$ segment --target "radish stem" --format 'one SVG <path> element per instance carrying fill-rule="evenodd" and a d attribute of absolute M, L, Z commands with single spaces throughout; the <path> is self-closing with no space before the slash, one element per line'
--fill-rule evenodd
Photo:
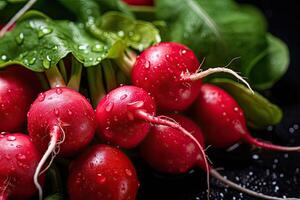
<path fill-rule="evenodd" d="M 82 64 L 75 59 L 77 58 L 72 57 L 72 70 L 70 79 L 68 83 L 67 87 L 71 88 L 77 91 L 79 91 L 81 79 L 82 68 Z"/>
<path fill-rule="evenodd" d="M 42 73 L 37 72 L 35 73 L 39 81 L 40 82 L 43 89 L 44 90 L 48 90 L 49 89 L 49 85 L 47 80 L 44 74 Z"/>
<path fill-rule="evenodd" d="M 58 69 L 56 66 L 54 66 L 52 67 L 45 72 L 49 83 L 51 87 L 51 88 L 60 87 L 66 86 L 66 85 L 63 78 Z"/>
<path fill-rule="evenodd" d="M 59 65 L 59 69 L 65 82 L 69 81 L 68 80 L 67 74 L 64 62 L 63 60 L 60 60 L 58 64 Z"/>
<path fill-rule="evenodd" d="M 97 66 L 88 68 L 87 71 L 88 80 L 89 88 L 93 105 L 95 107 L 97 106 L 99 101 L 106 95 L 106 91 L 105 90 L 103 81 L 102 74 L 101 66 L 99 65 Z"/>
<path fill-rule="evenodd" d="M 116 59 L 115 60 L 115 61 L 120 68 L 125 74 L 129 76 L 130 75 L 137 56 L 134 51 L 130 50 L 131 49 L 126 49 L 122 54 L 121 56 Z"/>
<path fill-rule="evenodd" d="M 115 74 L 114 68 L 110 60 L 103 60 L 101 64 L 103 68 L 104 75 L 106 84 L 106 91 L 108 92 L 117 87 L 116 75 Z"/>

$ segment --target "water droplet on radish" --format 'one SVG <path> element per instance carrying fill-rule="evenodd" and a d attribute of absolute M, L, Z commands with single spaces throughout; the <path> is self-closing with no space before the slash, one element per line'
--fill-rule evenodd
<path fill-rule="evenodd" d="M 68 110 L 68 115 L 72 116 L 71 115 L 73 114 L 71 110 Z"/>
<path fill-rule="evenodd" d="M 110 112 L 113 108 L 114 104 L 111 102 L 109 102 L 105 108 L 106 112 Z"/>
<path fill-rule="evenodd" d="M 237 112 L 239 110 L 238 107 L 234 107 L 234 111 Z"/>
<path fill-rule="evenodd" d="M 127 94 L 123 94 L 120 98 L 120 100 L 122 100 L 126 99 L 128 95 Z"/>
<path fill-rule="evenodd" d="M 16 156 L 17 160 L 24 161 L 22 160 L 26 160 L 26 156 L 24 154 L 18 153 Z"/>
<path fill-rule="evenodd" d="M 127 103 L 129 104 L 127 105 L 135 108 L 141 108 L 144 104 L 144 102 L 142 101 L 136 101 L 134 102 Z"/>
<path fill-rule="evenodd" d="M 19 34 L 15 39 L 18 45 L 21 45 L 24 41 L 24 35 L 22 32 L 20 33 Z"/>
<path fill-rule="evenodd" d="M 59 111 L 56 107 L 54 110 L 55 117 L 56 116 L 60 115 L 59 114 Z"/>
<path fill-rule="evenodd" d="M 44 93 L 40 93 L 38 97 L 38 101 L 40 101 L 41 102 L 45 100 L 45 94 Z"/>
<path fill-rule="evenodd" d="M 97 174 L 97 179 L 100 184 L 102 184 L 106 182 L 106 177 L 104 176 L 100 173 Z"/>
<path fill-rule="evenodd" d="M 132 176 L 132 173 L 130 169 L 125 169 L 125 171 L 126 175 L 131 176 Z"/>
<path fill-rule="evenodd" d="M 146 61 L 144 67 L 146 68 L 144 69 L 149 69 L 151 64 L 150 61 Z"/>
<path fill-rule="evenodd" d="M 61 88 L 57 88 L 56 90 L 56 94 L 58 94 L 58 95 L 62 94 L 62 89 Z"/>
<path fill-rule="evenodd" d="M 181 51 L 180 49 L 180 55 L 184 55 L 188 52 L 187 51 L 186 49 L 182 49 Z"/>
<path fill-rule="evenodd" d="M 7 137 L 7 140 L 10 141 L 15 141 L 16 139 L 16 137 L 15 136 L 11 136 L 11 135 Z"/>

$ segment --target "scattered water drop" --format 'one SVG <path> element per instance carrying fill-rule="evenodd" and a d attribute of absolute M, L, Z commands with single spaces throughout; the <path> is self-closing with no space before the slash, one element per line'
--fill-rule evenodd
<path fill-rule="evenodd" d="M 98 173 L 97 176 L 97 180 L 98 180 L 100 184 L 102 184 L 106 182 L 106 177 L 104 176 L 100 173 Z"/>
<path fill-rule="evenodd" d="M 234 111 L 237 112 L 239 110 L 238 107 L 234 107 Z"/>
<path fill-rule="evenodd" d="M 114 104 L 111 102 L 109 102 L 105 108 L 106 111 L 109 112 L 113 109 Z"/>
<path fill-rule="evenodd" d="M 40 93 L 38 97 L 38 100 L 41 102 L 45 100 L 45 94 L 44 93 Z"/>
<path fill-rule="evenodd" d="M 21 33 L 19 33 L 19 35 L 15 38 L 18 45 L 21 45 L 24 41 L 24 35 L 21 31 Z"/>
<path fill-rule="evenodd" d="M 183 49 L 181 50 L 180 51 L 180 55 L 183 55 L 187 53 L 187 50 Z"/>
<path fill-rule="evenodd" d="M 139 42 L 141 40 L 141 36 L 138 34 L 131 32 L 129 32 L 129 39 L 133 41 L 134 42 Z"/>
<path fill-rule="evenodd" d="M 125 35 L 124 31 L 120 30 L 122 31 L 118 31 L 117 34 L 119 37 L 124 37 Z"/>
<path fill-rule="evenodd" d="M 128 106 L 131 106 L 137 108 L 141 108 L 144 104 L 144 102 L 142 101 L 136 101 L 134 102 L 128 103 Z"/>
<path fill-rule="evenodd" d="M 49 69 L 51 64 L 51 59 L 48 54 L 46 57 L 46 59 L 43 59 L 43 64 L 44 68 Z"/>
<path fill-rule="evenodd" d="M 33 58 L 29 59 L 29 61 L 28 61 L 30 65 L 32 65 L 36 62 L 36 58 L 35 57 L 31 57 Z"/>
<path fill-rule="evenodd" d="M 132 173 L 130 169 L 125 169 L 125 173 L 129 176 L 132 176 Z"/>
<path fill-rule="evenodd" d="M 259 155 L 255 154 L 253 154 L 252 157 L 254 160 L 258 160 L 259 159 Z"/>
<path fill-rule="evenodd" d="M 68 114 L 71 116 L 73 114 L 71 110 L 68 110 Z"/>
<path fill-rule="evenodd" d="M 146 61 L 144 67 L 147 69 L 149 69 L 151 64 L 150 61 Z"/>
<path fill-rule="evenodd" d="M 126 99 L 128 95 L 127 94 L 123 94 L 120 98 L 120 100 L 122 100 Z"/>
<path fill-rule="evenodd" d="M 83 44 L 78 46 L 78 50 L 85 51 L 88 49 L 89 45 L 87 44 Z"/>
<path fill-rule="evenodd" d="M 62 95 L 62 89 L 60 88 L 56 88 L 55 92 L 56 90 L 56 94 L 60 95 L 61 93 Z"/>
<path fill-rule="evenodd" d="M 23 154 L 20 153 L 16 155 L 16 157 L 18 160 L 22 160 L 20 161 L 26 160 L 26 156 Z"/>
<path fill-rule="evenodd" d="M 98 44 L 97 44 L 93 46 L 92 49 L 93 52 L 102 52 L 104 49 L 102 45 Z"/>
<path fill-rule="evenodd" d="M 56 107 L 54 110 L 55 117 L 56 116 L 60 115 L 59 114 L 59 111 Z"/>

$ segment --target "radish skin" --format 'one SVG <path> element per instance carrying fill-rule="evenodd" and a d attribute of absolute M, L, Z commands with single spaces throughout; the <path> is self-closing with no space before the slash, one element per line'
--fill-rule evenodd
<path fill-rule="evenodd" d="M 295 151 L 300 151 L 300 147 L 289 147 L 272 144 L 264 142 L 252 137 L 249 132 L 246 126 L 246 121 L 242 110 L 234 99 L 226 92 L 222 89 L 216 86 L 209 84 L 203 84 L 201 87 L 199 96 L 195 102 L 196 110 L 196 114 L 199 122 L 203 130 L 208 143 L 218 148 L 227 148 L 232 145 L 240 141 L 246 142 L 255 146 L 270 150 L 290 152 Z"/>
<path fill-rule="evenodd" d="M 97 145 L 92 147 L 71 163 L 68 180 L 68 189 L 70 200 L 99 200 L 97 199 L 106 200 L 112 199 L 115 200 L 124 200 L 135 199 L 139 185 L 139 183 L 136 172 L 133 165 L 126 155 L 116 148 L 105 145 Z"/>

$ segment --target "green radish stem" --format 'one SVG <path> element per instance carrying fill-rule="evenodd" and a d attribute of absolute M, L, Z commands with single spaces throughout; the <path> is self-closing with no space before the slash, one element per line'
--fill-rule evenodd
<path fill-rule="evenodd" d="M 71 76 L 69 81 L 67 85 L 67 87 L 71 88 L 77 91 L 79 91 L 81 79 L 82 68 L 82 64 L 78 61 L 77 61 L 75 57 L 72 57 L 72 67 Z"/>
<path fill-rule="evenodd" d="M 51 193 L 57 193 L 62 194 L 63 192 L 62 187 L 63 189 L 63 185 L 60 173 L 58 168 L 55 164 L 51 166 L 48 172 L 49 178 L 50 178 L 51 186 Z"/>
<path fill-rule="evenodd" d="M 68 78 L 67 73 L 64 62 L 63 60 L 60 60 L 58 64 L 59 65 L 59 69 L 65 82 L 68 82 Z"/>
<path fill-rule="evenodd" d="M 116 76 L 115 72 L 114 67 L 111 62 L 112 61 L 105 59 L 107 60 L 103 60 L 101 64 L 102 65 L 105 79 L 106 87 L 106 91 L 108 92 L 117 87 L 117 83 Z"/>
<path fill-rule="evenodd" d="M 103 77 L 102 72 L 101 65 L 96 66 L 87 68 L 87 73 L 89 88 L 93 105 L 95 107 L 97 106 L 99 101 L 106 95 L 105 86 L 104 88 Z"/>
<path fill-rule="evenodd" d="M 127 49 L 122 53 L 122 55 L 116 59 L 115 60 L 115 61 L 120 68 L 125 74 L 129 76 L 130 75 L 134 64 L 136 60 L 137 55 L 136 54 L 133 50 Z"/>
<path fill-rule="evenodd" d="M 48 90 L 49 88 L 49 84 L 44 74 L 44 73 L 37 72 L 35 73 L 39 81 L 40 82 L 43 89 L 44 90 Z"/>
<path fill-rule="evenodd" d="M 117 83 L 118 85 L 127 84 L 129 82 L 128 78 L 124 73 L 122 70 L 118 69 L 117 70 Z"/>
<path fill-rule="evenodd" d="M 60 87 L 66 86 L 66 85 L 63 78 L 58 69 L 56 66 L 54 66 L 52 67 L 45 72 L 49 83 L 51 88 Z"/>

